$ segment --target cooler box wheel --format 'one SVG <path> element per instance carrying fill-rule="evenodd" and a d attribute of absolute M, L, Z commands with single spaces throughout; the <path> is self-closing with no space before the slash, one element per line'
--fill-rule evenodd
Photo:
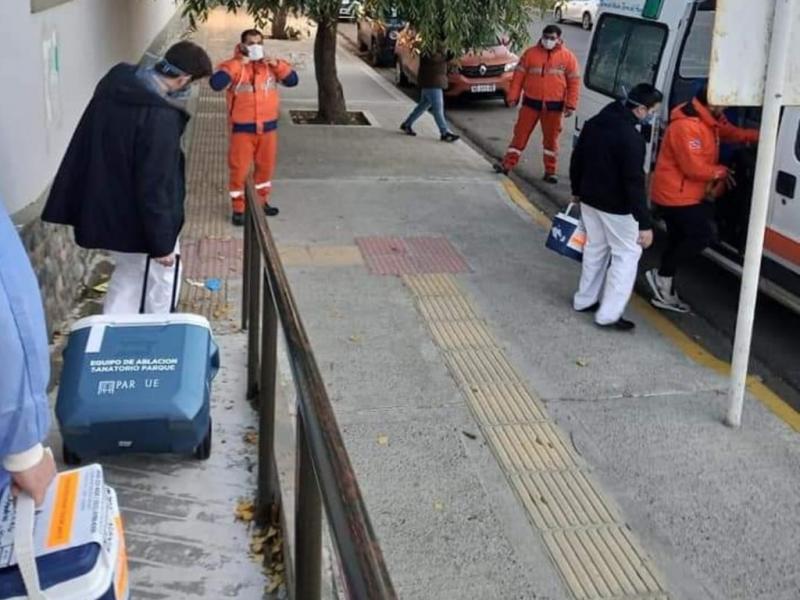
<path fill-rule="evenodd" d="M 197 447 L 194 452 L 194 457 L 199 460 L 205 461 L 210 457 L 212 445 L 212 422 L 210 418 L 209 423 L 208 430 L 202 442 Z"/>

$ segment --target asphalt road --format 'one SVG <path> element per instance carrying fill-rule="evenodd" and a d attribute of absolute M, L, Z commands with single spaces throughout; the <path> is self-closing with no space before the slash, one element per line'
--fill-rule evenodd
<path fill-rule="evenodd" d="M 679 276 L 681 296 L 693 306 L 693 313 L 689 315 L 666 315 L 678 326 L 720 358 L 729 360 L 736 321 L 740 280 L 703 257 Z M 751 371 L 757 374 L 800 412 L 800 316 L 762 295 L 759 300 L 754 338 Z M 465 139 L 490 158 L 500 158 L 506 149 L 516 118 L 516 111 L 505 107 L 501 99 L 491 98 L 449 103 L 447 109 L 448 118 Z M 532 137 L 528 149 L 515 173 L 515 180 L 534 203 L 550 214 L 570 200 L 567 178 L 568 160 L 574 126 L 572 122 L 566 122 L 561 138 L 561 163 L 559 167 L 561 183 L 553 187 L 542 182 L 541 139 L 538 130 Z M 563 27 L 565 43 L 575 52 L 582 66 L 586 63 L 592 33 L 583 31 L 579 25 L 566 23 Z M 658 242 L 655 248 L 644 255 L 641 272 L 657 264 L 660 251 Z M 342 23 L 339 31 L 345 39 L 354 41 L 356 37 L 355 25 Z M 545 22 L 535 21 L 530 25 L 531 40 L 537 39 Z M 376 69 L 387 80 L 394 80 L 393 68 Z M 640 285 L 640 293 L 650 296 L 644 286 Z M 409 89 L 409 97 L 415 97 L 415 89 Z"/>

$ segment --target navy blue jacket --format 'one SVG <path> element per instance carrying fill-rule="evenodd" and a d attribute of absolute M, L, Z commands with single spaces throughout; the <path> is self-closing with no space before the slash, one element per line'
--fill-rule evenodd
<path fill-rule="evenodd" d="M 185 161 L 180 142 L 189 114 L 149 88 L 134 65 L 118 64 L 101 80 L 73 136 L 55 179 L 42 217 L 45 221 L 73 226 L 76 243 L 84 248 L 148 254 L 157 257 L 169 255 L 173 250 L 184 221 Z"/>
<path fill-rule="evenodd" d="M 580 198 L 581 202 L 607 213 L 622 215 L 631 214 L 638 221 L 640 230 L 651 229 L 652 225 L 647 202 L 646 179 L 644 169 L 646 153 L 646 141 L 637 128 L 638 120 L 632 111 L 618 101 L 609 104 L 599 113 L 585 123 L 571 157 L 570 176 L 573 195 Z"/>

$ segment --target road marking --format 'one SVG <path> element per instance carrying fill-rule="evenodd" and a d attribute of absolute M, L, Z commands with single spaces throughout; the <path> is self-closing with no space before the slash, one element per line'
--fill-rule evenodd
<path fill-rule="evenodd" d="M 525 195 L 511 179 L 507 177 L 503 177 L 502 186 L 512 201 L 517 206 L 530 216 L 534 223 L 546 229 L 550 228 L 552 224 L 552 220 L 542 211 L 534 206 Z"/>
<path fill-rule="evenodd" d="M 632 306 L 658 331 L 687 356 L 700 365 L 722 375 L 730 375 L 730 364 L 716 357 L 682 331 L 644 298 L 635 294 L 632 298 Z M 750 375 L 748 379 L 747 389 L 749 393 L 795 431 L 800 432 L 800 414 L 776 393 L 757 377 Z M 503 177 L 502 185 L 512 202 L 530 216 L 534 223 L 546 229 L 551 227 L 551 219 L 532 204 L 514 182 L 509 177 Z"/>
<path fill-rule="evenodd" d="M 415 304 L 497 461 L 535 529 L 539 531 L 543 542 L 568 589 L 576 600 L 615 599 L 668 599 L 665 587 L 654 565 L 628 530 L 621 513 L 591 477 L 590 468 L 579 455 L 565 434 L 550 418 L 542 402 L 532 393 L 514 368 L 453 274 L 403 275 L 403 281 L 412 294 Z"/>

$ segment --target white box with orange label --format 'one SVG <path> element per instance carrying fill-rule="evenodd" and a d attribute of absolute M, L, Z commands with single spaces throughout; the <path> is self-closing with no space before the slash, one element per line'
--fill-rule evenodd
<path fill-rule="evenodd" d="M 128 567 L 121 517 L 115 492 L 105 485 L 102 469 L 99 465 L 91 465 L 81 469 L 60 473 L 49 489 L 45 502 L 39 510 L 35 510 L 32 499 L 24 496 L 14 501 L 8 487 L 0 497 L 0 600 L 127 600 L 129 596 Z"/>

